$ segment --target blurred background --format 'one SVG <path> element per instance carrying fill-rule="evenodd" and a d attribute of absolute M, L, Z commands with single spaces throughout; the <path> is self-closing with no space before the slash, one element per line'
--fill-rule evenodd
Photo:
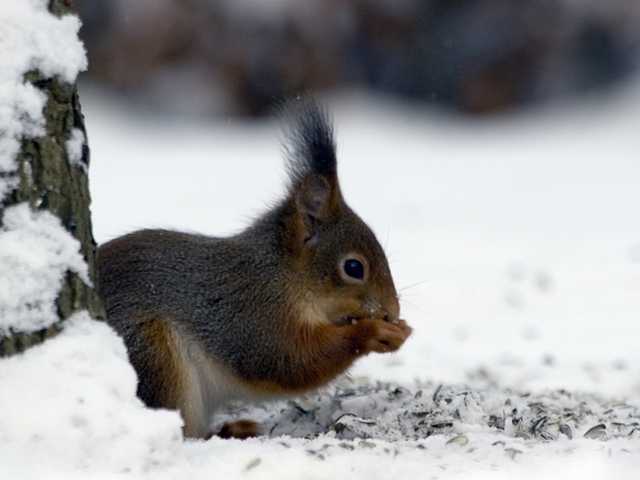
<path fill-rule="evenodd" d="M 610 395 L 640 395 L 640 172 L 638 127 L 640 118 L 640 2 L 632 0 L 263 0 L 77 0 L 90 66 L 80 86 L 92 153 L 93 221 L 98 242 L 140 227 L 167 227 L 218 235 L 237 231 L 281 193 L 283 178 L 279 126 L 272 114 L 279 101 L 303 92 L 313 92 L 330 106 L 336 121 L 342 186 L 349 202 L 372 226 L 388 252 L 405 314 L 416 333 L 398 355 L 362 360 L 353 374 L 411 382 L 414 378 L 510 385 L 521 388 L 561 387 L 597 390 Z"/>
<path fill-rule="evenodd" d="M 630 0 L 535 0 L 514 2 L 507 0 L 151 0 L 95 2 L 79 1 L 91 66 L 88 79 L 130 99 L 168 110 L 211 115 L 260 116 L 272 110 L 274 101 L 302 92 L 355 88 L 388 94 L 398 99 L 472 115 L 491 114 L 616 87 L 638 67 L 640 42 L 640 3 Z"/>

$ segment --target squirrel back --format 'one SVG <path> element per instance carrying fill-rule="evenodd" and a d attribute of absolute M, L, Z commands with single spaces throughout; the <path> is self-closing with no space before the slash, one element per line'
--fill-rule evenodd
<path fill-rule="evenodd" d="M 397 350 L 412 331 L 400 318 L 397 295 L 385 255 L 373 232 L 345 202 L 340 191 L 332 128 L 325 112 L 311 100 L 302 100 L 290 107 L 295 124 L 289 135 L 288 158 L 289 184 L 284 198 L 238 235 L 220 238 L 163 230 L 141 230 L 112 240 L 98 249 L 99 290 L 105 302 L 109 322 L 124 338 L 132 363 L 139 376 L 138 394 L 149 406 L 180 409 L 185 421 L 185 435 L 203 437 L 208 434 L 211 414 L 230 399 L 253 400 L 301 393 L 325 384 L 347 369 L 355 359 L 372 351 L 383 352 Z"/>

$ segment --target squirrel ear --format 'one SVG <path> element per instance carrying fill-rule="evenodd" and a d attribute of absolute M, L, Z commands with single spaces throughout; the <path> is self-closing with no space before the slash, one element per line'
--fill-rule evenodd
<path fill-rule="evenodd" d="M 329 216 L 331 205 L 332 188 L 328 181 L 322 176 L 313 175 L 304 179 L 301 183 L 300 187 L 295 193 L 297 210 L 301 213 L 320 221 Z"/>
<path fill-rule="evenodd" d="M 289 117 L 293 119 L 293 128 L 287 133 L 288 143 L 285 147 L 288 159 L 287 165 L 290 179 L 290 201 L 294 211 L 294 219 L 289 226 L 296 245 L 306 244 L 315 238 L 318 226 L 340 210 L 341 200 L 337 174 L 336 149 L 331 122 L 326 111 L 311 98 L 298 98 L 285 107 Z"/>
<path fill-rule="evenodd" d="M 299 182 L 298 187 L 293 192 L 293 199 L 295 206 L 295 227 L 298 231 L 295 237 L 299 240 L 306 244 L 314 241 L 317 237 L 317 227 L 326 221 L 338 212 L 340 204 L 340 196 L 336 178 L 330 179 L 320 175 L 310 175 Z"/>

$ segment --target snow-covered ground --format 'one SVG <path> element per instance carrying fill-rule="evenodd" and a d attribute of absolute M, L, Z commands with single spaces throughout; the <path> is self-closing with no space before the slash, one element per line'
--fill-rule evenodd
<path fill-rule="evenodd" d="M 640 113 L 640 86 L 632 85 L 617 94 L 572 106 L 474 124 L 352 93 L 332 98 L 339 138 L 342 183 L 346 197 L 378 233 L 387 250 L 403 299 L 404 315 L 416 332 L 398 355 L 364 358 L 348 377 L 312 396 L 260 406 L 236 405 L 224 417 L 240 415 L 262 421 L 269 435 L 243 442 L 235 440 L 183 441 L 177 413 L 146 409 L 135 396 L 136 379 L 121 341 L 108 326 L 77 312 L 58 336 L 22 354 L 0 360 L 0 479 L 66 478 L 335 478 L 636 478 L 640 465 L 640 352 L 635 344 L 640 335 L 640 217 L 635 212 L 640 199 L 637 124 Z M 249 124 L 156 118 L 87 90 L 83 96 L 93 156 L 92 172 L 95 232 L 99 242 L 135 228 L 161 226 L 221 235 L 238 229 L 281 191 L 284 176 L 276 123 Z M 75 18 L 56 19 L 47 13 L 47 0 L 29 0 L 0 6 L 0 200 L 14 187 L 20 138 L 43 134 L 43 96 L 22 77 L 31 68 L 72 81 L 85 64 Z M 84 272 L 75 243 L 56 220 L 22 205 L 4 209 L 0 242 L 0 330 L 30 331 L 52 322 L 55 296 L 66 269 Z M 73 132 L 67 142 L 68 159 L 73 162 L 82 139 Z M 33 298 L 38 299 L 42 321 L 33 322 Z"/>
<path fill-rule="evenodd" d="M 352 93 L 330 99 L 336 120 L 342 184 L 347 200 L 372 226 L 386 247 L 403 301 L 403 315 L 416 331 L 399 354 L 364 358 L 340 385 L 310 398 L 232 412 L 263 420 L 274 437 L 244 441 L 214 439 L 182 442 L 177 414 L 144 409 L 135 396 L 135 375 L 127 363 L 124 348 L 110 329 L 79 314 L 58 337 L 20 356 L 0 361 L 0 478 L 108 478 L 116 474 L 134 478 L 418 478 L 636 478 L 640 463 L 640 351 L 636 345 L 640 329 L 640 218 L 635 211 L 640 202 L 637 124 L 640 113 L 640 87 L 631 85 L 623 92 L 574 107 L 506 117 L 479 125 Z M 213 122 L 160 118 L 136 111 L 89 90 L 83 97 L 92 155 L 93 220 L 98 242 L 137 228 L 154 225 L 222 235 L 241 228 L 281 191 L 284 178 L 277 123 Z"/>
<path fill-rule="evenodd" d="M 373 227 L 386 247 L 403 301 L 403 315 L 416 330 L 399 354 L 364 358 L 352 371 L 352 377 L 398 382 L 417 393 L 416 380 L 470 385 L 494 400 L 530 392 L 543 397 L 559 387 L 601 404 L 640 408 L 640 217 L 640 176 L 638 124 L 640 117 L 640 86 L 635 84 L 605 98 L 477 123 L 395 104 L 387 99 L 348 93 L 330 99 L 337 127 L 341 179 L 346 198 Z M 277 123 L 195 122 L 191 120 L 154 117 L 152 113 L 137 112 L 89 90 L 83 98 L 92 149 L 91 173 L 94 225 L 98 242 L 140 227 L 168 227 L 219 235 L 239 230 L 281 191 L 284 177 Z M 481 411 L 482 422 L 458 421 L 454 428 L 416 444 L 382 439 L 340 447 L 342 439 L 325 435 L 313 440 L 278 438 L 272 440 L 187 442 L 160 466 L 132 460 L 134 472 L 149 464 L 154 475 L 180 476 L 185 471 L 202 478 L 213 472 L 231 477 L 282 478 L 324 478 L 345 474 L 355 478 L 451 478 L 473 474 L 473 478 L 509 478 L 513 475 L 541 478 L 634 478 L 640 463 L 638 434 L 606 441 L 584 438 L 586 423 L 574 440 L 527 440 L 487 427 L 488 411 Z M 465 441 L 447 443 L 463 433 Z"/>
<path fill-rule="evenodd" d="M 638 123 L 640 119 L 640 85 L 632 85 L 622 92 L 575 107 L 543 111 L 478 123 L 461 121 L 405 108 L 387 101 L 350 95 L 334 98 L 341 180 L 347 200 L 372 226 L 386 248 L 402 298 L 403 314 L 416 332 L 396 357 L 382 356 L 361 361 L 353 374 L 406 382 L 415 378 L 462 382 L 481 375 L 485 366 L 498 382 L 520 388 L 564 387 L 615 395 L 640 397 L 640 272 L 640 175 Z M 95 235 L 100 242 L 137 228 L 154 225 L 220 235 L 240 229 L 281 191 L 284 177 L 277 124 L 198 123 L 166 119 L 157 120 L 114 106 L 97 96 L 84 96 L 92 155 L 91 173 Z"/>

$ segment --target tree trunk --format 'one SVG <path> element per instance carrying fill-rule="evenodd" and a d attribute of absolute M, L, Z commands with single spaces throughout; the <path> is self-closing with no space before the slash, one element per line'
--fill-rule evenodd
<path fill-rule="evenodd" d="M 64 227 L 80 242 L 82 253 L 88 266 L 90 279 L 95 283 L 95 264 L 94 260 L 96 247 L 92 232 L 88 183 L 89 150 L 87 144 L 85 127 L 76 84 L 65 83 L 57 78 L 45 78 L 38 70 L 26 74 L 26 79 L 47 95 L 47 103 L 43 114 L 46 120 L 46 134 L 38 138 L 22 138 L 21 150 L 17 158 L 19 177 L 19 185 L 5 200 L 5 207 L 27 201 L 33 210 L 47 210 L 59 218 Z M 19 352 L 60 332 L 62 322 L 75 312 L 87 309 L 93 318 L 104 318 L 104 311 L 97 291 L 83 282 L 77 274 L 68 271 L 56 302 L 58 321 L 47 328 L 34 332 L 15 332 L 0 338 L 0 357 Z M 75 128 L 85 135 L 80 159 L 81 165 L 73 164 L 68 157 L 68 149 L 64 147 L 74 133 Z M 71 0 L 50 0 L 49 10 L 58 16 L 70 12 Z M 2 223 L 2 213 L 0 209 L 0 226 Z"/>

